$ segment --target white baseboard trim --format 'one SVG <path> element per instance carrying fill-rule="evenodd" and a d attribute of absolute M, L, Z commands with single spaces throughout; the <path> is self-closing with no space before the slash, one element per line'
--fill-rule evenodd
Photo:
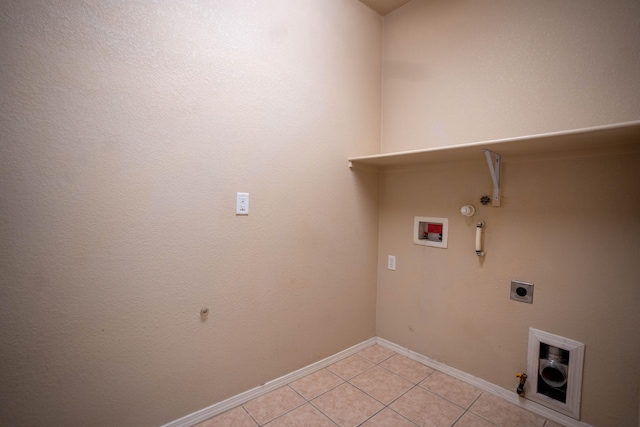
<path fill-rule="evenodd" d="M 203 421 L 249 401 L 299 379 L 314 372 L 324 368 L 338 361 L 354 354 L 376 343 L 378 338 L 374 337 L 340 352 L 293 372 L 247 391 L 231 397 L 225 400 L 187 415 L 164 425 L 161 427 L 190 427 Z"/>
<path fill-rule="evenodd" d="M 539 404 L 526 399 L 521 398 L 513 391 L 508 390 L 489 382 L 466 373 L 403 347 L 378 337 L 376 343 L 393 351 L 467 383 L 481 390 L 495 395 L 524 409 L 568 427 L 593 427 L 585 423 L 566 416 Z"/>

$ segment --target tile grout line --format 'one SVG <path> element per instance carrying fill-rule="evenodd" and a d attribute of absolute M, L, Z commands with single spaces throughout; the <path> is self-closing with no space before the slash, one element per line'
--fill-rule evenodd
<path fill-rule="evenodd" d="M 347 381 L 336 375 L 342 382 L 341 383 L 334 386 L 319 394 L 311 399 L 308 399 L 304 398 L 310 403 L 312 403 L 312 401 L 326 394 L 347 382 Z"/>
<path fill-rule="evenodd" d="M 303 399 L 321 414 L 328 419 L 334 424 L 339 427 L 340 427 L 330 416 L 326 414 L 317 406 L 313 402 L 313 401 L 343 385 L 348 382 L 335 373 L 328 369 L 330 365 L 322 369 L 330 373 L 340 380 L 341 382 L 338 384 L 309 399 L 305 397 L 298 393 Z M 297 392 L 295 388 L 290 385 L 289 386 Z M 320 372 L 320 370 L 315 372 Z"/>
<path fill-rule="evenodd" d="M 484 393 L 480 390 L 479 394 L 466 408 L 427 388 L 421 385 L 424 381 L 436 372 L 442 372 L 434 368 L 428 375 L 427 375 L 416 383 L 406 378 L 401 375 L 390 370 L 383 366 L 380 366 L 383 362 L 390 359 L 399 353 L 392 350 L 393 354 L 378 362 L 373 361 L 365 356 L 358 354 L 367 349 L 365 349 L 355 354 L 375 364 L 373 366 L 345 381 L 365 394 L 383 405 L 383 408 L 373 414 L 361 423 L 358 425 L 362 425 L 385 409 L 389 409 L 403 418 L 414 424 L 416 424 L 403 415 L 393 410 L 390 406 L 395 402 L 408 393 L 418 387 L 462 409 L 463 411 L 458 418 L 457 418 L 451 423 L 450 427 L 454 427 L 470 410 L 473 405 L 480 397 Z M 414 385 L 387 404 L 383 403 L 367 392 L 351 382 L 354 379 L 377 366 L 393 374 L 405 379 Z"/>
<path fill-rule="evenodd" d="M 477 415 L 470 411 L 471 408 L 480 397 L 482 396 L 483 392 L 481 391 L 480 393 L 471 403 L 464 411 L 456 421 L 452 424 L 451 423 L 451 427 L 455 427 L 456 424 L 468 413 L 475 415 Z M 485 421 L 489 422 L 491 421 L 487 420 Z"/>
<path fill-rule="evenodd" d="M 339 424 L 328 415 L 323 412 L 320 408 L 316 406 L 312 401 L 307 402 L 321 414 L 328 419 L 334 424 L 339 427 L 340 427 Z"/>
<path fill-rule="evenodd" d="M 395 398 L 387 404 L 383 403 L 367 392 L 356 385 L 351 383 L 349 379 L 347 382 L 365 394 L 383 405 L 382 408 L 360 423 L 358 426 L 362 426 L 368 421 L 386 409 L 388 409 L 409 422 L 417 427 L 419 426 L 407 418 L 390 407 L 393 403 L 399 399 L 411 390 L 413 390 L 418 384 L 394 372 L 381 365 L 381 364 L 399 354 L 391 349 L 392 354 L 377 362 L 370 359 L 365 356 L 360 356 L 374 364 L 373 366 L 353 377 L 353 379 L 374 368 L 374 367 L 378 367 L 411 383 L 413 385 L 409 389 Z M 378 344 L 373 344 L 370 348 Z M 367 350 L 365 349 L 360 352 Z"/>
<path fill-rule="evenodd" d="M 245 411 L 245 412 L 254 422 L 258 427 L 260 427 L 260 424 L 252 415 L 244 406 L 244 405 L 245 404 L 239 406 Z"/>
<path fill-rule="evenodd" d="M 480 418 L 497 427 L 499 427 L 492 421 L 488 419 L 481 415 L 474 413 L 476 412 L 470 411 L 473 406 L 485 393 L 483 390 L 480 394 L 473 402 L 469 407 L 465 413 L 468 412 L 475 416 L 476 416 Z M 545 425 L 547 420 L 545 418 Z"/>
<path fill-rule="evenodd" d="M 387 404 L 379 401 L 379 400 L 372 396 L 364 390 L 362 390 L 354 384 L 351 384 L 360 390 L 368 396 L 379 402 L 383 405 L 383 408 L 364 421 L 358 425 L 362 425 L 370 419 L 374 417 L 385 409 L 389 409 L 404 419 L 417 426 L 414 422 L 390 407 L 392 404 L 408 393 L 412 390 L 419 386 L 419 383 L 430 376 L 435 370 L 427 375 L 422 379 L 416 383 L 406 378 L 399 374 L 394 372 L 387 368 L 380 365 L 400 353 L 394 351 L 392 352 L 394 353 L 379 362 L 370 361 L 376 364 L 367 370 L 373 369 L 373 367 L 379 367 L 385 370 L 393 375 L 395 375 L 411 383 L 413 385 L 409 389 L 402 393 Z M 356 376 L 360 375 L 367 371 L 364 371 Z"/>
<path fill-rule="evenodd" d="M 383 405 L 381 409 L 357 425 L 361 426 L 368 421 L 386 409 L 388 409 L 417 427 L 420 427 L 412 421 L 390 407 L 395 402 L 408 393 L 417 387 L 423 388 L 419 384 L 435 372 L 434 370 L 428 374 L 422 379 L 415 383 L 411 380 L 380 365 L 400 353 L 390 350 L 394 353 L 378 362 L 376 362 L 364 356 L 360 356 L 374 364 L 373 366 L 365 370 L 346 381 L 348 383 L 368 396 Z M 350 382 L 352 380 L 375 367 L 378 367 L 411 383 L 412 385 L 409 389 L 399 395 L 387 404 L 382 402 L 373 396 L 370 395 L 367 391 L 363 390 L 356 385 Z M 378 344 L 374 344 L 368 348 Z"/>
<path fill-rule="evenodd" d="M 264 424 L 265 425 L 276 420 L 277 419 L 285 415 L 298 409 L 307 404 L 310 404 L 310 401 L 308 400 L 303 396 L 289 384 L 286 384 L 286 386 L 300 397 L 302 398 L 303 402 L 303 403 L 295 407 Z"/>
<path fill-rule="evenodd" d="M 373 364 L 373 365 L 346 380 L 327 368 L 331 372 L 343 380 L 342 385 L 346 383 L 358 390 L 370 398 L 382 405 L 382 408 L 377 411 L 358 424 L 359 427 L 386 409 L 389 409 L 396 413 L 398 413 L 392 409 L 389 406 L 395 399 L 388 405 L 382 402 L 364 390 L 363 390 L 355 384 L 351 383 L 352 380 L 376 367 L 380 367 L 395 375 L 398 375 L 379 365 L 397 354 L 395 351 L 389 356 L 377 362 L 363 355 L 358 354 L 367 349 L 373 347 L 375 343 L 370 346 L 353 355 L 353 356 L 357 355 L 363 359 Z M 314 407 L 333 422 L 335 421 L 327 414 L 326 414 L 319 408 L 314 405 Z M 327 391 L 324 394 L 336 388 L 337 386 Z M 399 415 L 406 419 L 407 418 L 399 414 Z M 404 394 L 403 392 L 398 398 Z"/>

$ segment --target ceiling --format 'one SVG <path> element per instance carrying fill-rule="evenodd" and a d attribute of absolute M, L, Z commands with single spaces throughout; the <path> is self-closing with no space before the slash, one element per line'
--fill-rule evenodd
<path fill-rule="evenodd" d="M 383 16 L 389 13 L 403 5 L 407 3 L 412 0 L 358 0 L 360 1 L 378 13 Z"/>

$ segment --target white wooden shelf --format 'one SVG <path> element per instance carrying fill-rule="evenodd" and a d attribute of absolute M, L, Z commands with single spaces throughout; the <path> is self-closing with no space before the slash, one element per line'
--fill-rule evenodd
<path fill-rule="evenodd" d="M 450 146 L 417 150 L 353 157 L 348 158 L 351 168 L 377 169 L 392 168 L 440 162 L 474 159 L 481 159 L 485 156 L 481 149 L 488 149 L 496 152 L 504 156 L 582 149 L 598 147 L 606 147 L 627 144 L 640 144 L 640 120 L 622 123 L 557 132 L 463 144 Z"/>

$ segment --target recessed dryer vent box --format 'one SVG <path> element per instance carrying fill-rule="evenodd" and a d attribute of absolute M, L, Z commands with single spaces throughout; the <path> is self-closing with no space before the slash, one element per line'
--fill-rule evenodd
<path fill-rule="evenodd" d="M 413 240 L 415 244 L 440 248 L 447 248 L 448 230 L 448 218 L 422 217 L 414 217 L 414 227 Z"/>

